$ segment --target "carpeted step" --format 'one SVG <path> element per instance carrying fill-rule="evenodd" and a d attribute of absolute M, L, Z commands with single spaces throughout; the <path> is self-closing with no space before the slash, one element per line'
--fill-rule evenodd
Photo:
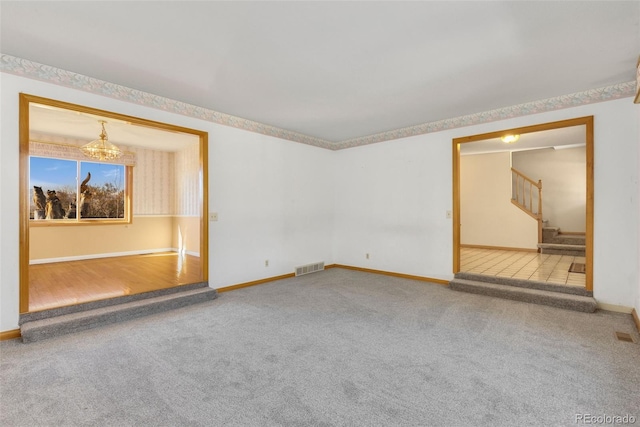
<path fill-rule="evenodd" d="M 575 311 L 588 312 L 594 312 L 597 306 L 595 299 L 591 297 L 561 293 L 536 289 L 531 289 L 491 283 L 455 278 L 449 284 L 449 288 L 459 291 L 513 300 L 551 306 Z"/>
<path fill-rule="evenodd" d="M 173 294 L 195 289 L 208 288 L 208 282 L 199 282 L 195 283 L 182 285 L 135 294 L 109 298 L 50 309 L 20 314 L 19 325 L 27 322 L 79 312 L 115 305 L 166 295 Z"/>
<path fill-rule="evenodd" d="M 161 312 L 184 307 L 194 304 L 212 300 L 217 297 L 217 291 L 208 287 L 199 287 L 199 288 L 183 290 L 168 294 L 141 299 L 123 303 L 40 319 L 23 322 L 20 329 L 23 342 L 27 343 L 93 328 Z"/>
<path fill-rule="evenodd" d="M 484 282 L 501 285 L 554 292 L 591 297 L 594 294 L 590 291 L 588 291 L 582 286 L 577 286 L 554 283 L 524 279 L 518 279 L 507 277 L 477 274 L 477 273 L 460 272 L 455 274 L 455 279 L 462 279 L 470 281 Z"/>
<path fill-rule="evenodd" d="M 586 239 L 585 235 L 577 235 L 559 234 L 554 237 L 549 241 L 544 243 L 562 244 L 571 245 L 585 245 Z"/>
<path fill-rule="evenodd" d="M 586 247 L 585 245 L 558 244 L 554 243 L 540 243 L 537 245 L 540 249 L 542 254 L 550 254 L 563 255 L 585 257 Z"/>
<path fill-rule="evenodd" d="M 557 227 L 543 227 L 542 230 L 542 236 L 543 242 L 548 242 L 550 241 L 559 234 L 560 229 Z"/>

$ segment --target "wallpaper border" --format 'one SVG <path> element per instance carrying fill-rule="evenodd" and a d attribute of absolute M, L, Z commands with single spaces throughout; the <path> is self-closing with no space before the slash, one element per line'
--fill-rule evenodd
<path fill-rule="evenodd" d="M 635 85 L 634 81 L 614 85 L 566 95 L 496 109 L 417 125 L 338 142 L 334 145 L 336 149 L 343 149 L 413 136 L 503 120 L 595 103 L 619 99 L 633 96 Z"/>
<path fill-rule="evenodd" d="M 193 105 L 64 70 L 2 53 L 0 59 L 0 71 L 88 92 L 169 112 L 199 119 L 252 132 L 331 150 L 338 150 L 436 132 L 573 107 L 634 96 L 637 82 L 633 81 L 517 105 L 431 122 L 337 142 L 333 142 L 264 124 Z"/>
<path fill-rule="evenodd" d="M 234 116 L 160 96 L 61 69 L 5 54 L 1 54 L 0 61 L 0 71 L 75 89 L 173 113 L 195 118 L 240 129 L 323 148 L 332 149 L 333 144 L 328 141 Z"/>

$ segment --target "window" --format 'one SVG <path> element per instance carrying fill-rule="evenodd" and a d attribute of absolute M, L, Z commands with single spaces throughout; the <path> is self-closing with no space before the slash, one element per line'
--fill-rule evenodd
<path fill-rule="evenodd" d="M 131 167 L 120 164 L 83 161 L 44 157 L 29 156 L 29 174 L 32 197 L 30 203 L 30 219 L 36 222 L 76 223 L 98 221 L 130 222 L 129 202 Z"/>

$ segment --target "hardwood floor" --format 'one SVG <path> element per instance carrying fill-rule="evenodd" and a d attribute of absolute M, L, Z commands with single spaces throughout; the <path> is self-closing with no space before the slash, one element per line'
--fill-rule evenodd
<path fill-rule="evenodd" d="M 202 281 L 202 271 L 200 258 L 189 255 L 179 256 L 176 252 L 96 259 L 55 263 L 29 265 L 29 312 L 37 311 L 120 296 L 130 295 Z"/>

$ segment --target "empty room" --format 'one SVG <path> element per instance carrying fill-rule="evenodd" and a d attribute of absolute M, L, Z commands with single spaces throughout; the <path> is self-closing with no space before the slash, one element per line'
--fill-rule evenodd
<path fill-rule="evenodd" d="M 479 1 L 475 2 L 221 1 L 1 1 L 0 10 L 0 424 L 8 426 L 476 426 L 640 424 L 640 182 L 640 1 Z"/>

